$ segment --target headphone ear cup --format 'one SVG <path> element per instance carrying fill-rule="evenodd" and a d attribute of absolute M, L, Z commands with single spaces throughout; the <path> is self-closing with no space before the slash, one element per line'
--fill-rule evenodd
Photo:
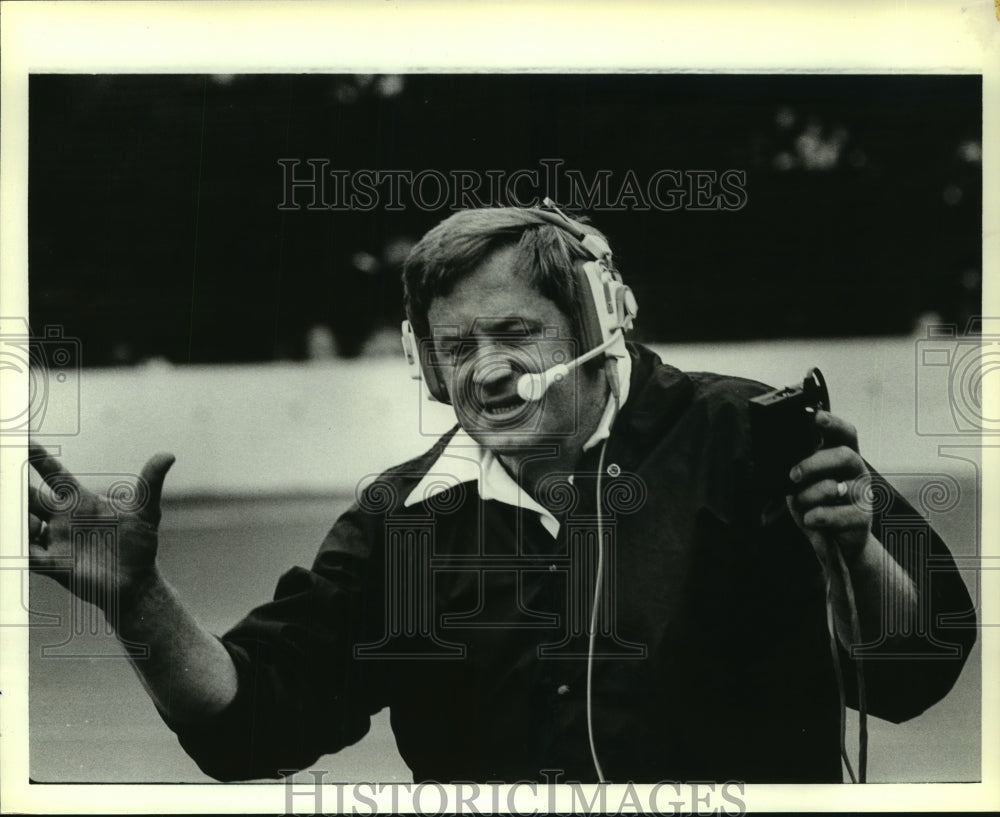
<path fill-rule="evenodd" d="M 441 367 L 435 365 L 435 361 L 430 359 L 434 354 L 433 340 L 424 338 L 421 342 L 421 353 L 420 360 L 423 377 L 426 383 L 430 398 L 440 403 L 451 404 L 447 386 L 444 379 Z"/>
<path fill-rule="evenodd" d="M 431 367 L 428 372 L 426 380 L 429 393 L 436 401 L 450 405 L 451 401 L 446 385 L 439 369 Z"/>
<path fill-rule="evenodd" d="M 425 365 L 426 356 L 433 353 L 433 349 L 428 344 L 426 339 L 417 340 L 410 321 L 404 320 L 401 326 L 401 337 L 403 352 L 408 364 L 411 378 L 415 380 L 422 380 L 426 383 L 429 398 L 436 401 L 450 404 L 450 399 L 439 368 L 433 365 Z"/>
<path fill-rule="evenodd" d="M 635 297 L 630 287 L 619 283 L 615 296 L 617 318 L 620 326 L 625 330 L 631 330 L 638 311 L 638 305 Z"/>
<path fill-rule="evenodd" d="M 579 292 L 574 304 L 574 325 L 578 333 L 581 347 L 576 354 L 582 355 L 604 342 L 606 338 L 598 312 L 600 307 L 595 292 L 601 293 L 603 286 L 601 279 L 601 265 L 595 261 L 577 263 L 577 268 Z"/>
<path fill-rule="evenodd" d="M 413 331 L 411 322 L 408 320 L 403 320 L 401 326 L 401 339 L 403 351 L 406 360 L 410 371 L 410 375 L 412 379 L 420 379 L 420 371 L 417 361 L 417 352 L 415 336 Z"/>

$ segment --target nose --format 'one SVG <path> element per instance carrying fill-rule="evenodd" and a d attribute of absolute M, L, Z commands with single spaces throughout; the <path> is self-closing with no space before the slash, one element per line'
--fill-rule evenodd
<path fill-rule="evenodd" d="M 473 385 L 477 392 L 487 398 L 496 397 L 510 392 L 511 384 L 516 373 L 510 361 L 496 357 L 492 357 L 478 361 L 473 370 Z"/>

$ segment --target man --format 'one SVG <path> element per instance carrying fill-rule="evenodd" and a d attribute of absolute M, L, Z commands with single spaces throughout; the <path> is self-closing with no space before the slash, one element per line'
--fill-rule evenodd
<path fill-rule="evenodd" d="M 80 558 L 74 587 L 95 587 L 91 600 L 117 597 L 118 637 L 150 645 L 150 657 L 134 665 L 162 716 L 203 770 L 221 780 L 285 775 L 364 737 L 372 714 L 388 706 L 399 749 L 417 780 L 551 780 L 593 781 L 738 780 L 761 782 L 840 782 L 842 698 L 896 722 L 920 713 L 950 690 L 974 641 L 970 598 L 944 544 L 894 491 L 872 512 L 872 480 L 851 425 L 826 411 L 814 415 L 824 445 L 790 469 L 787 492 L 762 486 L 752 458 L 747 402 L 768 390 L 760 384 L 719 375 L 682 373 L 622 338 L 636 307 L 612 265 L 604 236 L 553 211 L 511 208 L 459 212 L 428 233 L 415 247 L 403 271 L 414 360 L 434 397 L 453 403 L 460 424 L 423 455 L 388 471 L 362 492 L 325 538 L 311 570 L 292 569 L 279 580 L 274 601 L 255 610 L 220 640 L 203 629 L 181 605 L 155 564 L 160 493 L 172 456 L 156 454 L 142 470 L 149 502 L 122 523 L 120 565 L 108 577 Z M 31 554 L 42 571 L 70 555 L 66 520 L 41 489 L 30 494 Z M 889 519 L 907 519 L 927 536 L 880 542 Z M 39 448 L 32 461 L 47 484 L 72 478 Z M 885 610 L 928 624 L 886 633 Z M 967 616 L 964 629 L 942 629 L 942 615 Z"/>

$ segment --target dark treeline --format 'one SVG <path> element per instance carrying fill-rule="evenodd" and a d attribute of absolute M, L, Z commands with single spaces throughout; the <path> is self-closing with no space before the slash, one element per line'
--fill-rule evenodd
<path fill-rule="evenodd" d="M 54 323 L 82 341 L 84 365 L 112 365 L 162 357 L 178 363 L 294 359 L 313 354 L 318 327 L 341 355 L 357 355 L 381 330 L 397 328 L 402 312 L 399 264 L 410 244 L 457 205 L 557 194 L 564 205 L 579 205 L 612 240 L 620 267 L 640 298 L 639 338 L 652 342 L 907 333 L 928 313 L 963 324 L 981 303 L 981 80 L 976 76 L 440 75 L 402 76 L 262 75 L 248 76 L 34 75 L 30 84 L 30 319 L 35 331 Z M 300 185 L 288 200 L 288 174 L 305 179 L 317 167 L 325 174 L 322 195 Z"/>

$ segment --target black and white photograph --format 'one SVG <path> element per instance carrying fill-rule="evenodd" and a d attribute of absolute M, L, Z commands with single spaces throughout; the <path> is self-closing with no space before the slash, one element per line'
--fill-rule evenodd
<path fill-rule="evenodd" d="M 916 59 L 904 48 L 829 68 L 829 41 L 811 58 L 719 55 L 716 65 L 657 55 L 646 39 L 637 65 L 619 38 L 600 60 L 601 26 L 546 64 L 537 41 L 485 45 L 480 65 L 444 31 L 439 59 L 428 57 L 433 24 L 325 12 L 346 54 L 319 58 L 317 33 L 251 59 L 241 44 L 242 3 L 210 26 L 176 4 L 125 4 L 171 37 L 189 21 L 201 34 L 188 57 L 117 44 L 123 55 L 62 61 L 4 48 L 4 116 L 19 115 L 4 137 L 2 367 L 4 788 L 22 812 L 56 801 L 77 811 L 227 809 L 291 813 L 532 811 L 665 813 L 781 809 L 983 808 L 995 792 L 995 521 L 997 386 L 996 236 L 988 246 L 990 93 L 997 79 L 980 64 Z M 18 13 L 16 31 L 38 34 Z"/>

